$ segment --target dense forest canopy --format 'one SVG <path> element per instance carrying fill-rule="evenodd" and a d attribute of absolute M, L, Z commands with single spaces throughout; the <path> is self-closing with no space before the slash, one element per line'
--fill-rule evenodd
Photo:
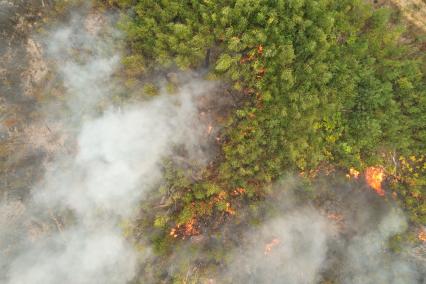
<path fill-rule="evenodd" d="M 170 165 L 166 168 L 173 175 L 166 186 L 180 189 L 180 193 L 173 197 L 179 205 L 173 214 L 153 216 L 158 227 L 167 229 L 155 238 L 161 252 L 167 242 L 169 226 L 175 224 L 192 228 L 195 221 L 211 223 L 222 212 L 233 216 L 235 208 L 244 208 L 267 196 L 271 184 L 288 172 L 298 173 L 312 181 L 318 173 L 330 171 L 357 172 L 373 166 L 380 167 L 386 171 L 389 192 L 393 193 L 409 212 L 411 221 L 418 224 L 426 223 L 425 190 L 426 92 L 424 47 L 420 37 L 408 31 L 401 20 L 401 14 L 387 6 L 373 8 L 372 4 L 362 0 L 216 1 L 111 1 L 123 11 L 120 26 L 125 33 L 129 55 L 123 60 L 135 77 L 141 78 L 156 70 L 208 70 L 210 76 L 227 82 L 231 92 L 238 95 L 237 106 L 224 124 L 220 137 L 221 150 L 214 166 L 206 169 L 202 180 L 189 181 L 179 168 Z"/>
<path fill-rule="evenodd" d="M 124 14 L 121 25 L 126 34 L 131 54 L 124 60 L 138 77 L 157 68 L 208 69 L 217 77 L 227 81 L 239 94 L 241 102 L 223 131 L 222 156 L 215 181 L 228 188 L 242 187 L 250 191 L 258 190 L 261 185 L 273 181 L 288 170 L 308 173 L 327 165 L 346 170 L 353 168 L 361 170 L 368 166 L 383 165 L 390 169 L 394 166 L 392 160 L 407 156 L 423 157 L 426 134 L 424 55 L 415 39 L 409 38 L 400 22 L 400 15 L 387 7 L 373 9 L 371 4 L 361 0 L 333 1 L 295 1 L 117 1 Z M 418 212 L 424 217 L 424 208 Z"/>

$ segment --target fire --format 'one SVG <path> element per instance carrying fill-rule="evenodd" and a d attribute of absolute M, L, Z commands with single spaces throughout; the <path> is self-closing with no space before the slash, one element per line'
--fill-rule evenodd
<path fill-rule="evenodd" d="M 185 228 L 184 232 L 185 236 L 189 236 L 198 235 L 199 233 L 197 221 L 195 219 L 191 219 L 188 223 L 185 224 Z"/>
<path fill-rule="evenodd" d="M 174 228 L 172 228 L 169 234 L 171 236 L 175 238 L 179 237 L 178 236 L 178 233 L 177 232 L 180 226 L 181 225 L 178 225 Z"/>
<path fill-rule="evenodd" d="M 359 177 L 360 173 L 360 172 L 353 168 L 351 168 L 350 167 L 349 172 L 347 175 L 348 178 L 353 178 L 357 179 Z"/>
<path fill-rule="evenodd" d="M 267 243 L 265 246 L 264 254 L 267 255 L 269 255 L 271 252 L 273 248 L 274 247 L 280 244 L 280 240 L 278 238 L 274 238 L 271 242 Z"/>
<path fill-rule="evenodd" d="M 237 196 L 242 195 L 247 191 L 243 188 L 239 187 L 232 191 L 231 195 L 233 196 Z"/>
<path fill-rule="evenodd" d="M 425 229 L 421 229 L 418 234 L 418 239 L 423 242 L 426 242 L 426 231 Z"/>
<path fill-rule="evenodd" d="M 5 119 L 7 120 L 3 121 L 4 126 L 8 128 L 10 128 L 16 125 L 18 122 L 17 120 L 13 118 L 8 118 L 10 119 Z"/>
<path fill-rule="evenodd" d="M 255 57 L 253 56 L 255 55 L 250 54 L 249 55 L 245 55 L 244 57 L 240 59 L 240 62 L 241 64 L 252 61 Z"/>
<path fill-rule="evenodd" d="M 385 193 L 382 187 L 382 183 L 384 179 L 385 175 L 383 168 L 379 167 L 368 167 L 365 172 L 365 178 L 367 183 L 370 187 L 374 189 L 379 196 L 383 196 L 386 194 Z"/>
<path fill-rule="evenodd" d="M 235 215 L 236 212 L 235 211 L 231 206 L 231 205 L 228 201 L 226 204 L 226 208 L 225 212 L 226 212 L 231 215 Z"/>
<path fill-rule="evenodd" d="M 345 221 L 343 215 L 338 213 L 333 213 L 331 212 L 327 214 L 327 218 L 332 221 L 335 225 L 336 228 L 338 232 L 343 232 L 345 229 Z"/>
<path fill-rule="evenodd" d="M 193 218 L 186 223 L 182 225 L 178 224 L 176 227 L 172 228 L 169 234 L 171 236 L 176 239 L 180 234 L 182 237 L 182 239 L 186 239 L 184 238 L 190 236 L 195 236 L 200 234 L 199 227 L 196 219 Z"/>
<path fill-rule="evenodd" d="M 265 74 L 266 70 L 267 69 L 263 67 L 261 68 L 257 71 L 257 73 L 256 78 L 258 79 L 262 78 Z"/>
<path fill-rule="evenodd" d="M 226 200 L 228 196 L 228 193 L 224 191 L 222 191 L 218 193 L 217 196 L 214 197 L 213 200 L 215 203 L 222 202 Z M 230 202 L 226 202 L 226 207 L 224 211 L 230 215 L 235 215 L 236 213 L 236 211 L 231 207 L 231 203 Z M 233 193 L 232 191 L 231 196 Z"/>
<path fill-rule="evenodd" d="M 343 221 L 344 217 L 343 219 L 343 215 L 335 213 L 329 213 L 327 216 L 327 218 L 334 221 L 339 222 Z"/>

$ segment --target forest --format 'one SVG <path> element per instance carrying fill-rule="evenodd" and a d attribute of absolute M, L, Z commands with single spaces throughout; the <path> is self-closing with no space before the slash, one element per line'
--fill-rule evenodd
<path fill-rule="evenodd" d="M 0 2 L 0 175 L 2 183 L 0 202 L 0 283 L 260 283 L 424 283 L 426 279 L 426 71 L 426 5 L 423 1 L 311 0 L 49 0 Z"/>

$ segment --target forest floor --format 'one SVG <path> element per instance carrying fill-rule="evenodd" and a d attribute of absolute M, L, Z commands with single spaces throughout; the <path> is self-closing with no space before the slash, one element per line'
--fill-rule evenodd
<path fill-rule="evenodd" d="M 390 2 L 398 7 L 409 22 L 422 31 L 426 31 L 426 0 L 390 0 Z"/>

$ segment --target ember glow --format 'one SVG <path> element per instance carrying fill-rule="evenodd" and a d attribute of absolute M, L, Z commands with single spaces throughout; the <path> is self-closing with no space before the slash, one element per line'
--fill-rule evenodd
<path fill-rule="evenodd" d="M 423 242 L 426 242 L 426 231 L 425 229 L 421 229 L 418 234 L 418 239 Z"/>
<path fill-rule="evenodd" d="M 175 226 L 177 227 L 172 228 L 169 234 L 171 236 L 174 238 L 181 236 L 183 240 L 187 237 L 196 236 L 200 234 L 199 227 L 197 220 L 193 218 L 186 223 L 182 225 L 179 224 Z"/>
<path fill-rule="evenodd" d="M 271 242 L 267 243 L 265 246 L 264 254 L 267 255 L 269 255 L 274 247 L 280 244 L 280 240 L 278 238 L 274 238 Z"/>
<path fill-rule="evenodd" d="M 335 226 L 338 232 L 342 232 L 346 229 L 345 225 L 345 221 L 343 215 L 344 214 L 335 213 L 331 212 L 327 214 L 328 221 L 329 219 Z"/>
<path fill-rule="evenodd" d="M 233 196 L 237 196 L 245 194 L 246 190 L 244 188 L 238 187 L 240 188 L 236 188 L 231 194 Z"/>
<path fill-rule="evenodd" d="M 343 221 L 343 215 L 335 213 L 329 213 L 327 216 L 328 219 L 331 220 L 336 221 L 334 222 L 339 222 Z"/>
<path fill-rule="evenodd" d="M 226 212 L 231 215 L 235 215 L 236 212 L 235 211 L 231 206 L 231 205 L 228 201 L 226 204 L 226 208 L 225 212 Z"/>
<path fill-rule="evenodd" d="M 385 175 L 383 168 L 379 167 L 368 167 L 365 171 L 365 179 L 367 183 L 370 187 L 374 189 L 379 196 L 383 196 L 386 194 L 385 193 L 382 187 L 382 183 L 384 179 Z"/>

